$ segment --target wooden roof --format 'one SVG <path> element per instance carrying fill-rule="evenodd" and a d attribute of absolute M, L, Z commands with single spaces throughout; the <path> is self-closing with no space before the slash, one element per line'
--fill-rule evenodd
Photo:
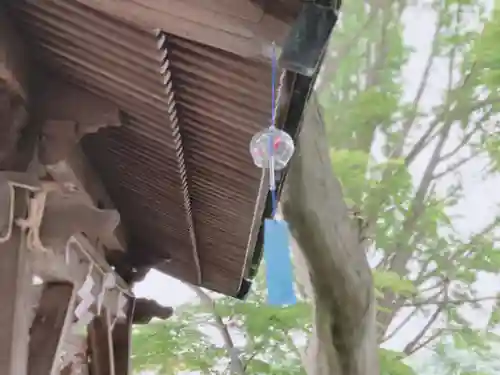
<path fill-rule="evenodd" d="M 9 10 L 13 22 L 20 32 L 36 67 L 32 72 L 85 90 L 111 102 L 120 109 L 122 126 L 104 129 L 83 139 L 84 151 L 101 178 L 120 214 L 129 238 L 127 250 L 135 263 L 153 266 L 177 278 L 233 296 L 240 294 L 242 280 L 250 276 L 249 259 L 254 256 L 265 203 L 262 174 L 253 164 L 248 151 L 249 142 L 253 134 L 269 125 L 271 86 L 269 56 L 271 42 L 282 43 L 300 9 L 299 1 L 281 0 L 281 12 L 272 5 L 267 13 L 263 2 L 246 0 L 140 0 L 128 1 L 98 0 L 11 0 Z M 296 78 L 288 74 L 284 87 L 282 112 L 286 113 Z"/>

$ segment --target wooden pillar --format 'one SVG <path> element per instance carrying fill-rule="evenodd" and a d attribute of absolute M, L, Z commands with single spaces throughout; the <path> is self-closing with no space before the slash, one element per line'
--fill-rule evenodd
<path fill-rule="evenodd" d="M 10 239 L 4 243 L 0 243 L 0 375 L 26 375 L 27 369 L 29 330 L 28 315 L 28 302 L 30 295 L 31 275 L 28 263 L 28 252 L 24 236 L 18 227 L 14 226 Z M 16 209 L 16 216 L 20 216 L 25 213 L 26 209 L 24 202 L 25 194 L 19 194 L 21 199 L 16 199 L 20 203 Z"/>
<path fill-rule="evenodd" d="M 103 315 L 95 317 L 94 319 L 88 328 L 88 335 L 90 363 L 90 375 L 114 375 L 114 364 L 112 348 L 110 344 L 109 323 L 105 313 Z"/>
<path fill-rule="evenodd" d="M 44 285 L 43 290 L 37 312 L 30 331 L 29 355 L 28 368 L 28 375 L 54 375 L 59 373 L 59 360 L 58 356 L 64 335 L 72 319 L 74 307 L 74 288 L 73 284 L 66 282 L 52 282 Z"/>
<path fill-rule="evenodd" d="M 125 320 L 116 322 L 113 331 L 113 345 L 116 375 L 127 375 L 132 374 L 130 359 L 131 355 L 131 346 L 132 324 L 135 306 L 135 298 L 129 296 L 127 311 L 127 319 Z"/>
<path fill-rule="evenodd" d="M 25 242 L 18 227 L 15 227 L 8 242 L 0 243 L 0 375 L 25 375 L 27 370 L 28 342 L 29 334 L 27 304 L 31 279 L 27 262 L 27 250 Z M 0 158 L 0 166 L 4 167 L 9 164 L 7 160 L 15 151 L 19 135 L 26 122 L 27 116 L 25 105 L 27 97 L 26 86 L 26 79 L 28 70 L 27 63 L 28 59 L 24 52 L 23 43 L 12 26 L 4 6 L 0 3 Z M 13 203 L 4 196 L 0 196 L 0 216 L 9 217 L 9 206 Z M 20 200 L 21 204 L 15 214 L 25 215 L 26 208 L 24 200 Z M 8 220 L 1 218 L 0 222 L 2 235 Z M 0 182 L 4 184 L 3 192 L 8 194 L 8 186 L 6 180 Z"/>
<path fill-rule="evenodd" d="M 117 321 L 111 331 L 108 330 L 111 324 L 105 312 L 100 316 L 96 317 L 89 326 L 88 336 L 90 363 L 90 375 L 127 375 L 131 374 L 130 356 L 131 356 L 131 345 L 132 323 L 134 310 L 135 298 L 129 297 L 127 306 L 127 315 L 126 319 Z"/>

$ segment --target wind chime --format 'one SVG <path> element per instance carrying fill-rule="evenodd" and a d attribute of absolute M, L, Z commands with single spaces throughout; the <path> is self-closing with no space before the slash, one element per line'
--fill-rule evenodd
<path fill-rule="evenodd" d="M 293 269 L 290 255 L 289 234 L 288 224 L 282 219 L 276 218 L 277 205 L 276 186 L 276 172 L 285 168 L 289 162 L 294 152 L 294 143 L 289 134 L 282 130 L 276 128 L 276 117 L 281 87 L 277 91 L 276 86 L 277 64 L 277 56 L 275 44 L 273 42 L 272 63 L 272 92 L 271 97 L 272 111 L 270 127 L 254 135 L 250 144 L 250 152 L 256 166 L 262 169 L 267 169 L 269 174 L 269 188 L 272 199 L 272 212 L 270 217 L 264 220 L 264 257 L 266 268 L 266 279 L 269 304 L 279 306 L 296 304 L 296 297 L 294 292 Z"/>

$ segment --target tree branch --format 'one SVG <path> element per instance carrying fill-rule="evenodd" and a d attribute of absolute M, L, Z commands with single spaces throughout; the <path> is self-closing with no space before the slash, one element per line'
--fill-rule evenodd
<path fill-rule="evenodd" d="M 251 361 L 255 358 L 258 353 L 256 352 L 254 352 L 246 361 L 243 369 L 246 373 L 247 368 Z"/>
<path fill-rule="evenodd" d="M 478 131 L 482 129 L 482 124 L 486 121 L 491 117 L 493 113 L 492 108 L 483 114 L 478 120 L 476 124 L 473 129 L 466 133 L 458 145 L 453 149 L 447 153 L 443 154 L 440 160 L 442 162 L 447 160 L 454 156 L 459 152 L 469 143 L 472 138 Z"/>
<path fill-rule="evenodd" d="M 384 254 L 384 255 L 378 264 L 377 264 L 372 268 L 377 270 L 381 269 L 385 269 L 388 264 L 390 264 L 390 258 L 392 254 Z"/>
<path fill-rule="evenodd" d="M 325 84 L 329 83 L 334 75 L 336 73 L 341 62 L 357 43 L 359 39 L 368 28 L 375 19 L 374 13 L 370 13 L 363 25 L 356 31 L 350 39 L 341 45 L 335 48 L 336 50 L 336 55 L 331 57 L 327 56 L 324 65 L 324 70 L 321 72 L 320 81 L 317 91 L 322 93 L 325 88 Z"/>
<path fill-rule="evenodd" d="M 420 269 L 419 272 L 413 281 L 414 284 L 418 286 L 425 282 L 428 278 L 426 277 L 428 268 L 431 263 L 432 259 L 430 257 L 423 261 L 424 262 L 420 265 Z"/>
<path fill-rule="evenodd" d="M 404 162 L 405 166 L 409 166 L 413 162 L 423 149 L 429 145 L 439 134 L 439 131 L 434 132 L 441 119 L 440 118 L 435 121 L 431 123 L 426 131 L 419 139 L 407 155 Z"/>
<path fill-rule="evenodd" d="M 428 331 L 437 320 L 441 313 L 445 309 L 446 304 L 438 306 L 435 311 L 422 329 L 415 337 L 415 338 L 406 345 L 403 351 L 405 353 L 408 355 L 415 352 L 415 348 L 418 346 L 422 339 Z M 442 293 L 444 293 L 444 297 L 445 301 L 448 300 L 448 294 L 449 282 L 446 282 L 442 289 Z"/>
<path fill-rule="evenodd" d="M 415 346 L 409 350 L 404 352 L 408 356 L 409 356 L 415 353 L 426 346 L 431 342 L 440 336 L 444 331 L 443 329 L 437 329 L 434 333 L 424 340 L 419 344 Z"/>
<path fill-rule="evenodd" d="M 408 214 L 403 222 L 401 234 L 389 252 L 395 254 L 391 263 L 390 270 L 402 276 L 406 269 L 406 264 L 412 255 L 412 251 L 402 251 L 401 249 L 404 243 L 407 243 L 407 235 L 412 232 L 412 229 L 425 208 L 425 199 L 431 184 L 434 171 L 438 164 L 440 156 L 448 137 L 453 122 L 449 122 L 444 124 L 440 131 L 438 142 L 433 152 L 430 160 L 425 170 L 421 181 L 414 197 Z M 379 302 L 383 310 L 377 313 L 377 321 L 382 329 L 379 333 L 379 337 L 383 335 L 395 313 L 393 301 L 396 297 L 393 291 L 388 291 Z"/>
<path fill-rule="evenodd" d="M 486 116 L 483 116 L 483 118 L 479 120 L 474 129 L 464 135 L 464 137 L 461 141 L 454 149 L 447 153 L 443 154 L 443 155 L 440 160 L 441 161 L 445 161 L 449 159 L 458 153 L 468 143 L 481 127 L 481 122 L 483 122 Z M 487 114 L 491 115 L 491 111 Z"/>
<path fill-rule="evenodd" d="M 420 216 L 425 207 L 424 208 L 425 199 L 431 184 L 433 174 L 438 164 L 440 156 L 448 137 L 452 124 L 449 123 L 444 125 L 440 132 L 438 143 L 432 154 L 431 158 L 426 168 L 411 205 L 410 211 L 403 224 L 403 228 L 402 235 L 396 245 L 394 251 L 396 254 L 391 266 L 391 270 L 399 274 L 403 272 L 406 264 L 411 254 L 410 252 L 397 252 L 396 250 L 400 247 L 404 237 L 413 227 L 416 221 Z"/>
<path fill-rule="evenodd" d="M 438 306 L 435 311 L 429 319 L 426 324 L 413 340 L 408 343 L 403 350 L 403 352 L 407 355 L 408 355 L 414 352 L 415 347 L 417 347 L 422 339 L 425 335 L 427 332 L 437 320 L 444 308 L 442 306 Z"/>
<path fill-rule="evenodd" d="M 416 307 L 436 305 L 440 306 L 453 305 L 473 304 L 475 303 L 489 301 L 496 301 L 500 298 L 497 296 L 485 296 L 487 297 L 482 297 L 466 299 L 456 299 L 452 300 L 448 299 L 439 301 L 440 300 L 430 300 L 410 302 L 404 304 L 403 307 Z"/>
<path fill-rule="evenodd" d="M 302 252 L 310 271 L 315 309 L 315 333 L 321 343 L 315 354 L 319 375 L 376 375 L 378 371 L 374 294 L 371 271 L 355 227 L 350 219 L 339 181 L 333 176 L 323 121 L 315 94 L 313 94 L 306 109 L 303 122 L 306 126 L 299 136 L 296 153 L 290 167 L 286 188 L 282 197 L 283 213 Z"/>
<path fill-rule="evenodd" d="M 420 308 L 427 302 L 433 301 L 443 293 L 443 289 L 441 287 L 440 291 L 427 298 L 423 301 L 417 301 L 423 303 L 419 304 L 416 302 L 412 304 L 410 303 L 404 303 L 407 297 L 399 296 L 390 315 L 391 321 L 394 317 L 402 308 L 407 307 L 415 307 L 412 313 L 405 318 L 391 333 L 381 340 L 381 342 L 387 341 L 391 338 L 401 329 L 406 325 L 417 312 L 421 310 Z M 436 286 L 432 287 L 435 288 Z"/>
<path fill-rule="evenodd" d="M 196 294 L 202 303 L 209 307 L 211 311 L 215 321 L 215 326 L 223 338 L 224 344 L 231 362 L 231 368 L 235 374 L 241 375 L 245 375 L 245 367 L 242 362 L 240 357 L 236 354 L 237 352 L 234 343 L 227 327 L 224 323 L 221 317 L 216 313 L 215 308 L 215 303 L 211 297 L 207 294 L 200 288 L 196 286 L 189 285 L 190 287 Z"/>
<path fill-rule="evenodd" d="M 412 128 L 417 117 L 419 104 L 425 91 L 432 67 L 438 50 L 439 43 L 439 33 L 441 29 L 443 18 L 443 12 L 440 12 L 437 24 L 433 36 L 431 50 L 428 56 L 424 70 L 416 93 L 411 105 L 411 109 L 406 119 L 403 123 L 402 130 L 402 135 L 400 140 L 391 154 L 389 158 L 393 158 L 397 159 L 402 157 L 406 140 Z M 435 137 L 438 133 L 432 134 L 438 123 L 438 121 L 429 126 L 425 133 L 423 134 L 405 158 L 404 166 L 409 166 L 420 153 Z M 390 177 L 388 169 L 382 176 L 381 186 L 385 186 L 384 182 Z M 368 217 L 368 223 L 373 222 L 375 213 L 379 209 L 375 209 Z M 386 198 L 385 195 L 377 207 L 379 207 L 384 204 Z"/>
<path fill-rule="evenodd" d="M 395 151 L 395 157 L 398 158 L 402 156 L 406 139 L 413 126 L 418 113 L 418 109 L 423 95 L 425 91 L 433 64 L 438 51 L 439 41 L 439 33 L 441 29 L 443 18 L 443 12 L 439 12 L 439 16 L 433 36 L 431 50 L 428 56 L 424 70 L 415 96 L 413 100 L 410 113 L 403 124 L 402 139 Z M 429 134 L 419 139 L 419 142 L 424 139 L 418 146 L 413 148 L 411 153 L 411 157 L 406 157 L 405 160 L 408 164 L 416 157 L 425 146 L 425 141 L 430 135 L 430 131 Z M 432 132 L 433 128 L 429 126 L 429 130 Z"/>
<path fill-rule="evenodd" d="M 419 293 L 421 294 L 426 292 L 430 292 L 430 291 L 435 289 L 438 288 L 442 287 L 445 282 L 448 282 L 445 280 L 439 280 L 437 283 L 422 289 L 419 289 Z M 427 278 L 426 278 L 427 280 L 429 279 Z"/>
<path fill-rule="evenodd" d="M 470 156 L 462 158 L 462 159 L 454 163 L 449 166 L 443 171 L 439 173 L 433 175 L 433 180 L 437 180 L 457 170 L 464 165 L 481 154 L 481 152 L 479 151 L 473 151 Z"/>
<path fill-rule="evenodd" d="M 395 336 L 414 316 L 418 313 L 419 309 L 415 308 L 412 312 L 407 315 L 392 331 L 381 340 L 381 344 L 389 340 Z"/>

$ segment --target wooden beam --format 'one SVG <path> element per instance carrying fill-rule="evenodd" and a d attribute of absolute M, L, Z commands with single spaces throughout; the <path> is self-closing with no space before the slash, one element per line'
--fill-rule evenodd
<path fill-rule="evenodd" d="M 60 349 L 63 342 L 64 336 L 71 322 L 73 315 L 75 297 L 73 284 L 69 283 L 55 283 L 51 282 L 44 285 L 38 309 L 30 331 L 28 375 L 56 375 L 59 371 L 59 359 Z"/>
<path fill-rule="evenodd" d="M 170 34 L 217 48 L 244 57 L 268 61 L 271 56 L 271 47 L 273 42 L 279 45 L 283 43 L 290 29 L 290 25 L 264 12 L 260 6 L 249 0 L 166 0 L 162 1 L 152 0 L 139 0 L 123 2 L 118 2 L 110 0 L 76 0 L 80 3 L 84 4 L 108 15 L 139 27 L 147 31 L 152 31 L 160 29 Z"/>
<path fill-rule="evenodd" d="M 0 8 L 0 80 L 5 84 L 5 88 L 11 92 L 17 94 L 25 100 L 27 97 L 27 83 L 28 63 L 26 60 L 26 50 L 20 37 L 15 30 L 3 5 Z"/>
<path fill-rule="evenodd" d="M 15 375 L 26 374 L 27 368 L 29 331 L 28 318 L 28 312 L 26 308 L 27 299 L 30 298 L 29 289 L 31 285 L 31 276 L 28 265 L 28 252 L 19 227 L 14 227 L 9 241 L 0 244 L 0 329 L 0 375 Z M 26 208 L 25 203 L 25 196 L 20 194 L 15 212 L 16 216 L 25 214 Z"/>
<path fill-rule="evenodd" d="M 11 157 L 15 150 L 17 142 L 20 132 L 27 122 L 27 112 L 26 108 L 27 96 L 27 82 L 28 62 L 22 42 L 12 26 L 8 16 L 5 11 L 2 3 L 0 6 L 0 118 L 2 123 L 0 127 L 0 163 Z"/>

